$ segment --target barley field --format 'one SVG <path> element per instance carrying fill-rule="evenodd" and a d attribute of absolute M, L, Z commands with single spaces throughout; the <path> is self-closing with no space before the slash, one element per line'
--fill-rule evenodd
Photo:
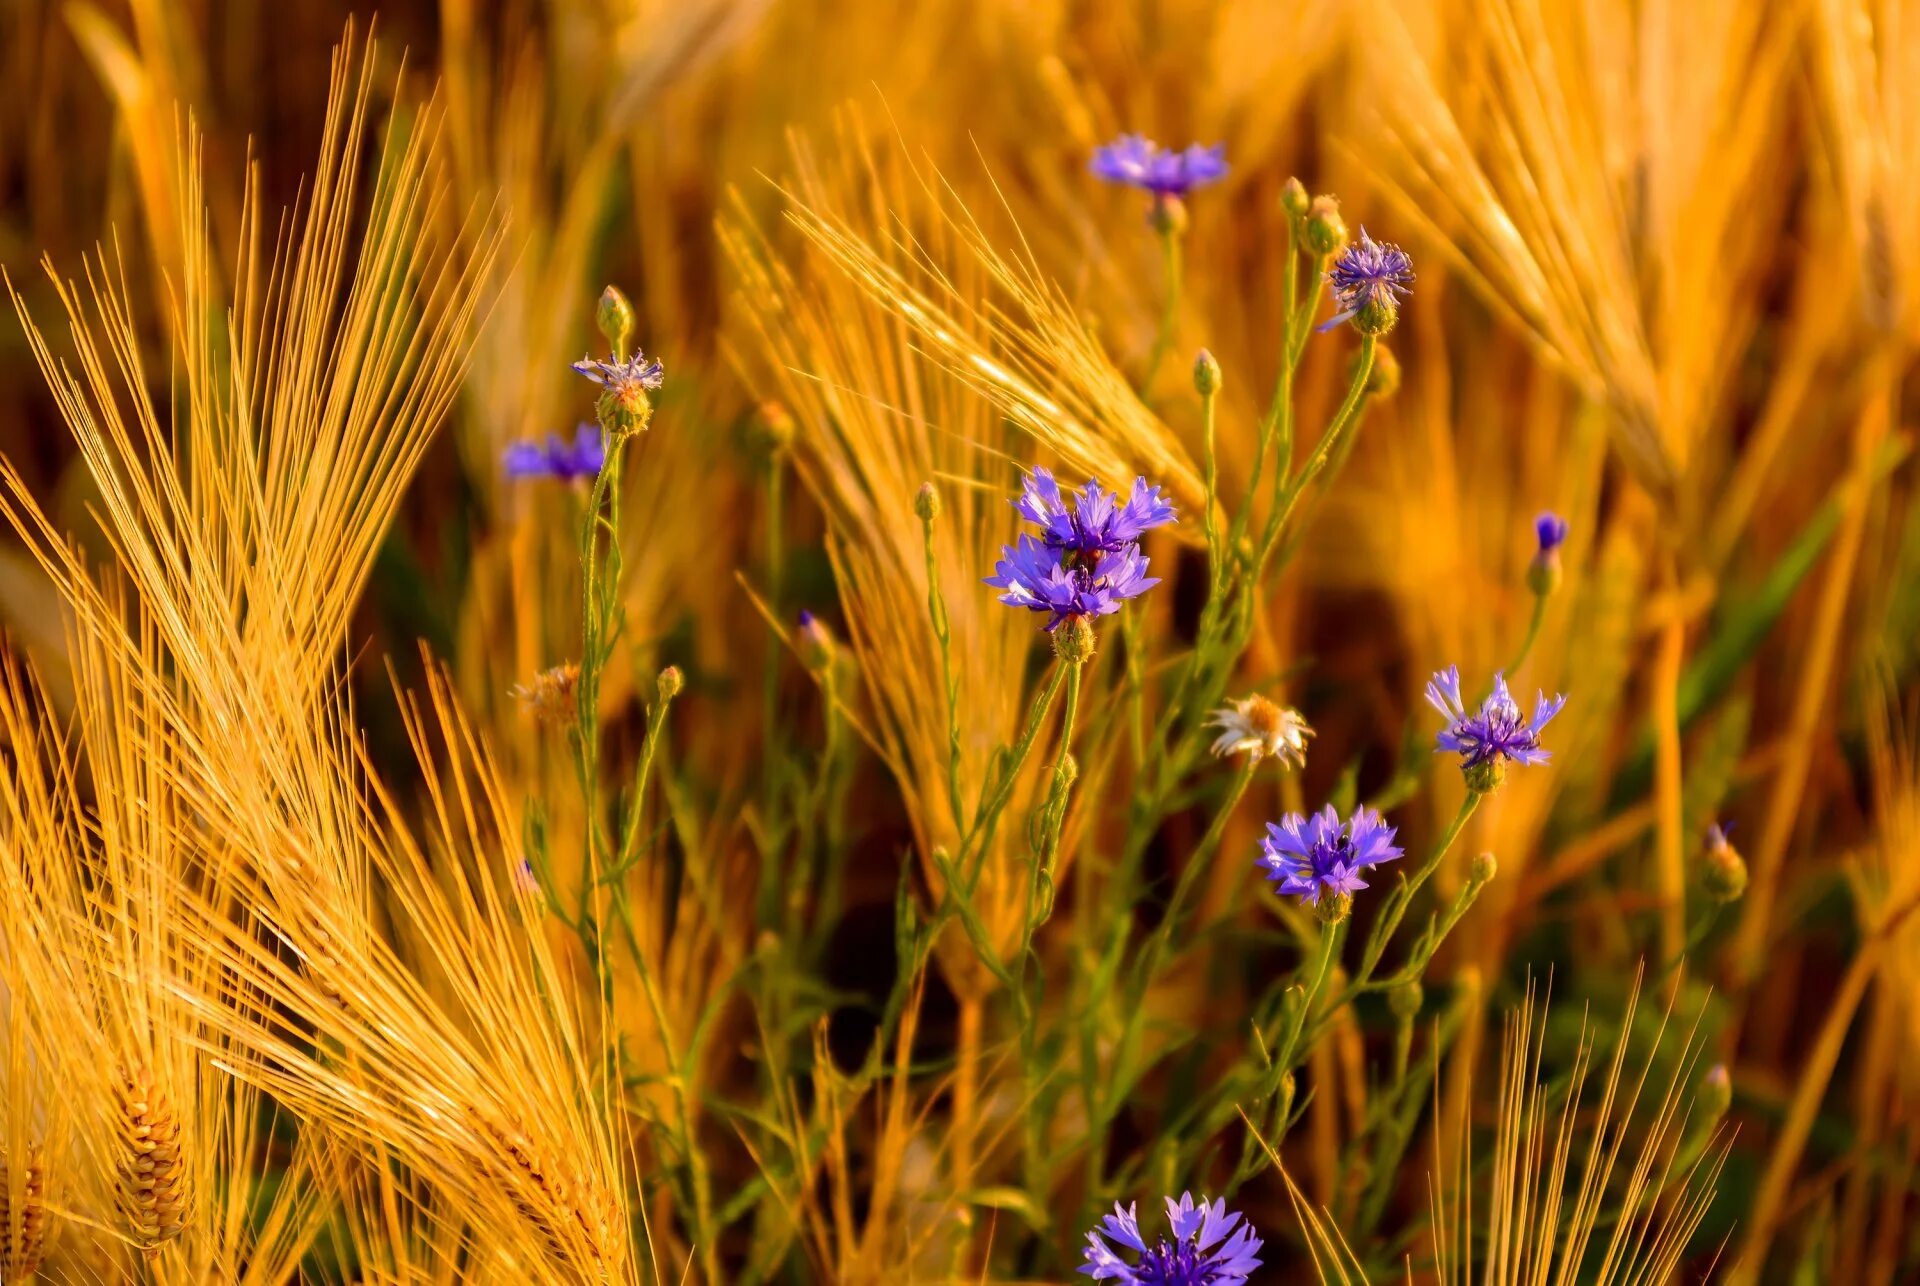
<path fill-rule="evenodd" d="M 0 1269 L 0 1284 L 1125 1284 L 1895 1286 L 1920 1273 L 1920 472 L 1911 457 L 1920 347 L 1920 1 L 1908 0 L 633 0 L 0 0 Z"/>

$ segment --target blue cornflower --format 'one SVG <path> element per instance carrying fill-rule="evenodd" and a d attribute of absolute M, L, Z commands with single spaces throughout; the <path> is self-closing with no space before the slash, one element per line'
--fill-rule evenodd
<path fill-rule="evenodd" d="M 1556 553 L 1568 536 L 1569 528 L 1567 521 L 1551 511 L 1544 511 L 1537 516 L 1535 523 L 1539 554 L 1544 555 Z"/>
<path fill-rule="evenodd" d="M 1097 1229 L 1090 1231 L 1080 1272 L 1098 1280 L 1113 1280 L 1138 1286 L 1237 1286 L 1262 1265 L 1258 1254 L 1263 1244 L 1239 1213 L 1228 1213 L 1224 1200 L 1195 1202 L 1188 1192 L 1177 1201 L 1164 1199 L 1172 1237 L 1162 1236 L 1150 1247 L 1141 1235 L 1134 1203 L 1123 1209 L 1118 1203 Z M 1120 1258 L 1115 1246 L 1134 1252 L 1136 1262 L 1130 1265 Z"/>
<path fill-rule="evenodd" d="M 1269 879 L 1279 885 L 1277 893 L 1300 896 L 1308 905 L 1318 905 L 1322 892 L 1347 899 L 1354 892 L 1369 886 L 1359 877 L 1366 869 L 1399 858 L 1403 850 L 1393 845 L 1396 829 L 1385 825 L 1378 811 L 1360 806 L 1344 824 L 1333 806 L 1329 804 L 1311 817 L 1289 812 L 1279 824 L 1269 823 L 1260 861 Z"/>
<path fill-rule="evenodd" d="M 1193 144 L 1181 152 L 1166 149 L 1140 135 L 1122 135 L 1112 143 L 1096 149 L 1090 167 L 1095 175 L 1110 182 L 1136 187 L 1151 193 L 1158 198 L 1180 198 L 1196 187 L 1216 182 L 1227 174 L 1229 168 L 1224 160 L 1224 143 L 1208 147 Z"/>
<path fill-rule="evenodd" d="M 570 440 L 557 433 L 550 433 L 545 441 L 525 440 L 512 443 L 503 454 L 503 468 L 507 477 L 518 479 L 548 477 L 563 481 L 590 479 L 597 476 L 604 464 L 606 451 L 603 433 L 597 424 L 581 423 Z"/>
<path fill-rule="evenodd" d="M 1564 706 L 1566 698 L 1561 694 L 1550 700 L 1538 693 L 1532 718 L 1528 720 L 1515 702 L 1502 675 L 1495 675 L 1492 691 L 1476 712 L 1469 714 L 1461 701 L 1457 666 L 1435 673 L 1426 690 L 1426 700 L 1448 720 L 1448 726 L 1437 735 L 1437 750 L 1459 753 L 1469 788 L 1485 793 L 1498 785 L 1503 778 L 1507 760 L 1530 766 L 1547 762 L 1550 755 L 1539 743 L 1539 733 Z"/>
<path fill-rule="evenodd" d="M 985 583 L 1005 591 L 998 600 L 1004 604 L 1053 614 L 1045 629 L 1052 631 L 1067 620 L 1101 617 L 1118 611 L 1124 601 L 1135 598 L 1159 583 L 1159 579 L 1145 575 L 1149 560 L 1132 543 L 1109 553 L 1081 556 L 1049 546 L 1023 532 L 1015 546 L 1004 547 L 994 576 L 985 579 Z"/>
<path fill-rule="evenodd" d="M 1124 601 L 1138 596 L 1160 582 L 1146 574 L 1149 561 L 1138 549 L 1138 538 L 1150 529 L 1175 521 L 1175 514 L 1158 489 L 1137 478 L 1127 501 L 1092 481 L 1075 494 L 1070 507 L 1050 471 L 1036 467 L 1013 503 L 1021 515 L 1042 528 L 1042 539 L 1023 533 L 1014 545 L 1004 547 L 995 574 L 984 582 L 1005 591 L 999 601 L 1008 605 L 1050 612 L 1049 632 L 1066 620 L 1094 618 L 1116 612 Z"/>
<path fill-rule="evenodd" d="M 1324 332 L 1351 318 L 1363 333 L 1379 335 L 1391 330 L 1397 319 L 1398 299 L 1407 295 L 1414 277 L 1410 257 L 1396 245 L 1372 241 L 1363 227 L 1358 240 L 1346 245 L 1325 277 L 1341 311 L 1318 329 Z"/>
<path fill-rule="evenodd" d="M 1042 528 L 1049 548 L 1078 551 L 1083 554 L 1115 552 L 1138 540 L 1146 531 L 1176 521 L 1176 513 L 1158 486 L 1150 486 L 1143 477 L 1135 478 L 1130 496 L 1123 504 L 1119 496 L 1092 480 L 1074 494 L 1074 506 L 1070 509 L 1053 474 L 1043 466 L 1034 468 L 1013 505 L 1024 517 Z"/>

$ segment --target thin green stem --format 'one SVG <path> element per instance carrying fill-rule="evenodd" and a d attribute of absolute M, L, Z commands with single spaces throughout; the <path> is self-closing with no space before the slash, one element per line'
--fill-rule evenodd
<path fill-rule="evenodd" d="M 1181 235 L 1169 222 L 1160 229 L 1166 282 L 1161 315 L 1141 386 L 1143 392 L 1151 388 L 1164 357 L 1171 345 L 1182 299 L 1183 283 Z"/>
<path fill-rule="evenodd" d="M 1046 716 L 1065 679 L 1066 662 L 1055 662 L 1045 688 L 1035 697 L 1019 742 L 997 759 L 1000 766 L 978 808 L 973 825 L 962 841 L 960 852 L 953 864 L 955 871 L 968 871 L 967 855 L 971 850 L 973 861 L 966 887 L 970 890 L 977 879 L 980 866 L 990 846 L 998 820 L 1011 798 L 1020 772 L 1031 750 Z"/>
<path fill-rule="evenodd" d="M 1504 673 L 1510 675 L 1516 674 L 1530 653 L 1541 630 L 1548 603 L 1548 595 L 1536 593 L 1530 617 L 1529 625 L 1521 646 Z"/>
<path fill-rule="evenodd" d="M 940 649 L 942 681 L 945 696 L 948 740 L 947 779 L 949 802 L 956 832 L 967 827 L 960 783 L 961 748 L 957 704 L 957 688 L 951 664 L 951 636 L 950 623 L 940 584 L 934 541 L 934 516 L 929 512 L 922 517 L 925 568 L 928 588 L 927 599 L 930 620 Z"/>

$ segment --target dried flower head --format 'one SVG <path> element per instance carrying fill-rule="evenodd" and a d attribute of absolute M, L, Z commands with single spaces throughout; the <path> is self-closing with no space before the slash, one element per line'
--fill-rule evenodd
<path fill-rule="evenodd" d="M 1181 151 L 1166 149 L 1140 135 L 1122 135 L 1112 143 L 1096 149 L 1090 167 L 1095 175 L 1109 182 L 1135 187 L 1161 197 L 1183 197 L 1193 189 L 1221 180 L 1229 172 L 1224 157 L 1224 143 L 1208 147 L 1192 145 Z"/>
<path fill-rule="evenodd" d="M 1349 898 L 1353 892 L 1368 887 L 1360 877 L 1366 869 L 1399 858 L 1403 850 L 1393 845 L 1396 829 L 1385 825 L 1378 811 L 1359 807 L 1344 824 L 1331 804 L 1310 817 L 1290 812 L 1277 824 L 1269 822 L 1259 861 L 1281 894 L 1298 896 L 1309 905 L 1318 905 L 1322 893 Z"/>
<path fill-rule="evenodd" d="M 1485 794 L 1504 779 L 1505 764 L 1509 761 L 1531 766 L 1547 762 L 1551 754 L 1539 745 L 1539 733 L 1564 706 L 1566 698 L 1561 694 L 1550 700 L 1538 693 L 1532 718 L 1527 718 L 1512 697 L 1502 674 L 1495 675 L 1492 691 L 1475 712 L 1468 713 L 1461 700 L 1457 666 L 1435 673 L 1426 690 L 1426 699 L 1449 723 L 1437 736 L 1437 751 L 1459 753 L 1469 788 Z"/>
<path fill-rule="evenodd" d="M 621 435 L 645 430 L 653 413 L 650 392 L 660 389 L 664 381 L 664 369 L 657 360 L 650 360 L 638 349 L 627 359 L 612 358 L 604 360 L 587 357 L 572 364 L 572 369 L 604 389 L 596 408 L 600 424 L 610 433 Z"/>
<path fill-rule="evenodd" d="M 605 462 L 606 448 L 603 430 L 595 423 L 581 423 L 570 440 L 557 433 L 549 434 L 545 441 L 523 440 L 511 444 L 502 456 L 505 475 L 515 479 L 548 478 L 569 482 L 592 479 L 597 476 Z"/>
<path fill-rule="evenodd" d="M 1118 1206 L 1089 1234 L 1083 1264 L 1078 1271 L 1097 1280 L 1111 1280 L 1138 1286 L 1237 1286 L 1261 1266 L 1259 1255 L 1263 1243 L 1238 1213 L 1228 1212 L 1224 1200 L 1195 1202 L 1188 1192 L 1177 1201 L 1170 1197 L 1164 1199 L 1171 1236 L 1161 1236 L 1150 1246 L 1140 1232 L 1135 1205 Z M 1119 1250 L 1133 1251 L 1134 1264 L 1121 1259 Z"/>
<path fill-rule="evenodd" d="M 574 718 L 577 686 L 580 670 L 579 664 L 568 662 L 540 671 L 528 685 L 514 685 L 510 694 L 521 702 L 538 723 L 551 726 L 563 725 Z"/>
<path fill-rule="evenodd" d="M 1325 276 L 1341 312 L 1319 328 L 1322 332 L 1351 319 L 1363 333 L 1379 335 L 1391 330 L 1397 319 L 1398 300 L 1408 294 L 1414 277 L 1410 257 L 1395 244 L 1374 242 L 1362 227 L 1359 238 L 1343 250 Z"/>
<path fill-rule="evenodd" d="M 1265 758 L 1276 758 L 1283 766 L 1304 767 L 1307 738 L 1314 732 L 1297 710 L 1280 706 L 1258 693 L 1228 702 L 1228 706 L 1212 712 L 1208 725 L 1222 729 L 1211 747 L 1215 756 L 1246 753 L 1254 764 Z"/>

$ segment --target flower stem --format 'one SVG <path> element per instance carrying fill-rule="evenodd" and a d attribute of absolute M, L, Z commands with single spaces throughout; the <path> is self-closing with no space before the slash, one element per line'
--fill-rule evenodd
<path fill-rule="evenodd" d="M 922 517 L 928 612 L 940 650 L 942 682 L 946 703 L 948 743 L 947 778 L 949 802 L 956 831 L 964 829 L 966 824 L 960 785 L 961 750 L 957 703 L 957 688 L 952 669 L 950 623 L 940 584 L 934 540 L 934 516 L 930 512 Z"/>
<path fill-rule="evenodd" d="M 1171 344 L 1182 298 L 1183 282 L 1181 234 L 1170 225 L 1160 230 L 1166 279 L 1162 310 L 1154 342 L 1143 376 L 1141 388 L 1143 393 L 1151 388 L 1160 366 Z"/>

